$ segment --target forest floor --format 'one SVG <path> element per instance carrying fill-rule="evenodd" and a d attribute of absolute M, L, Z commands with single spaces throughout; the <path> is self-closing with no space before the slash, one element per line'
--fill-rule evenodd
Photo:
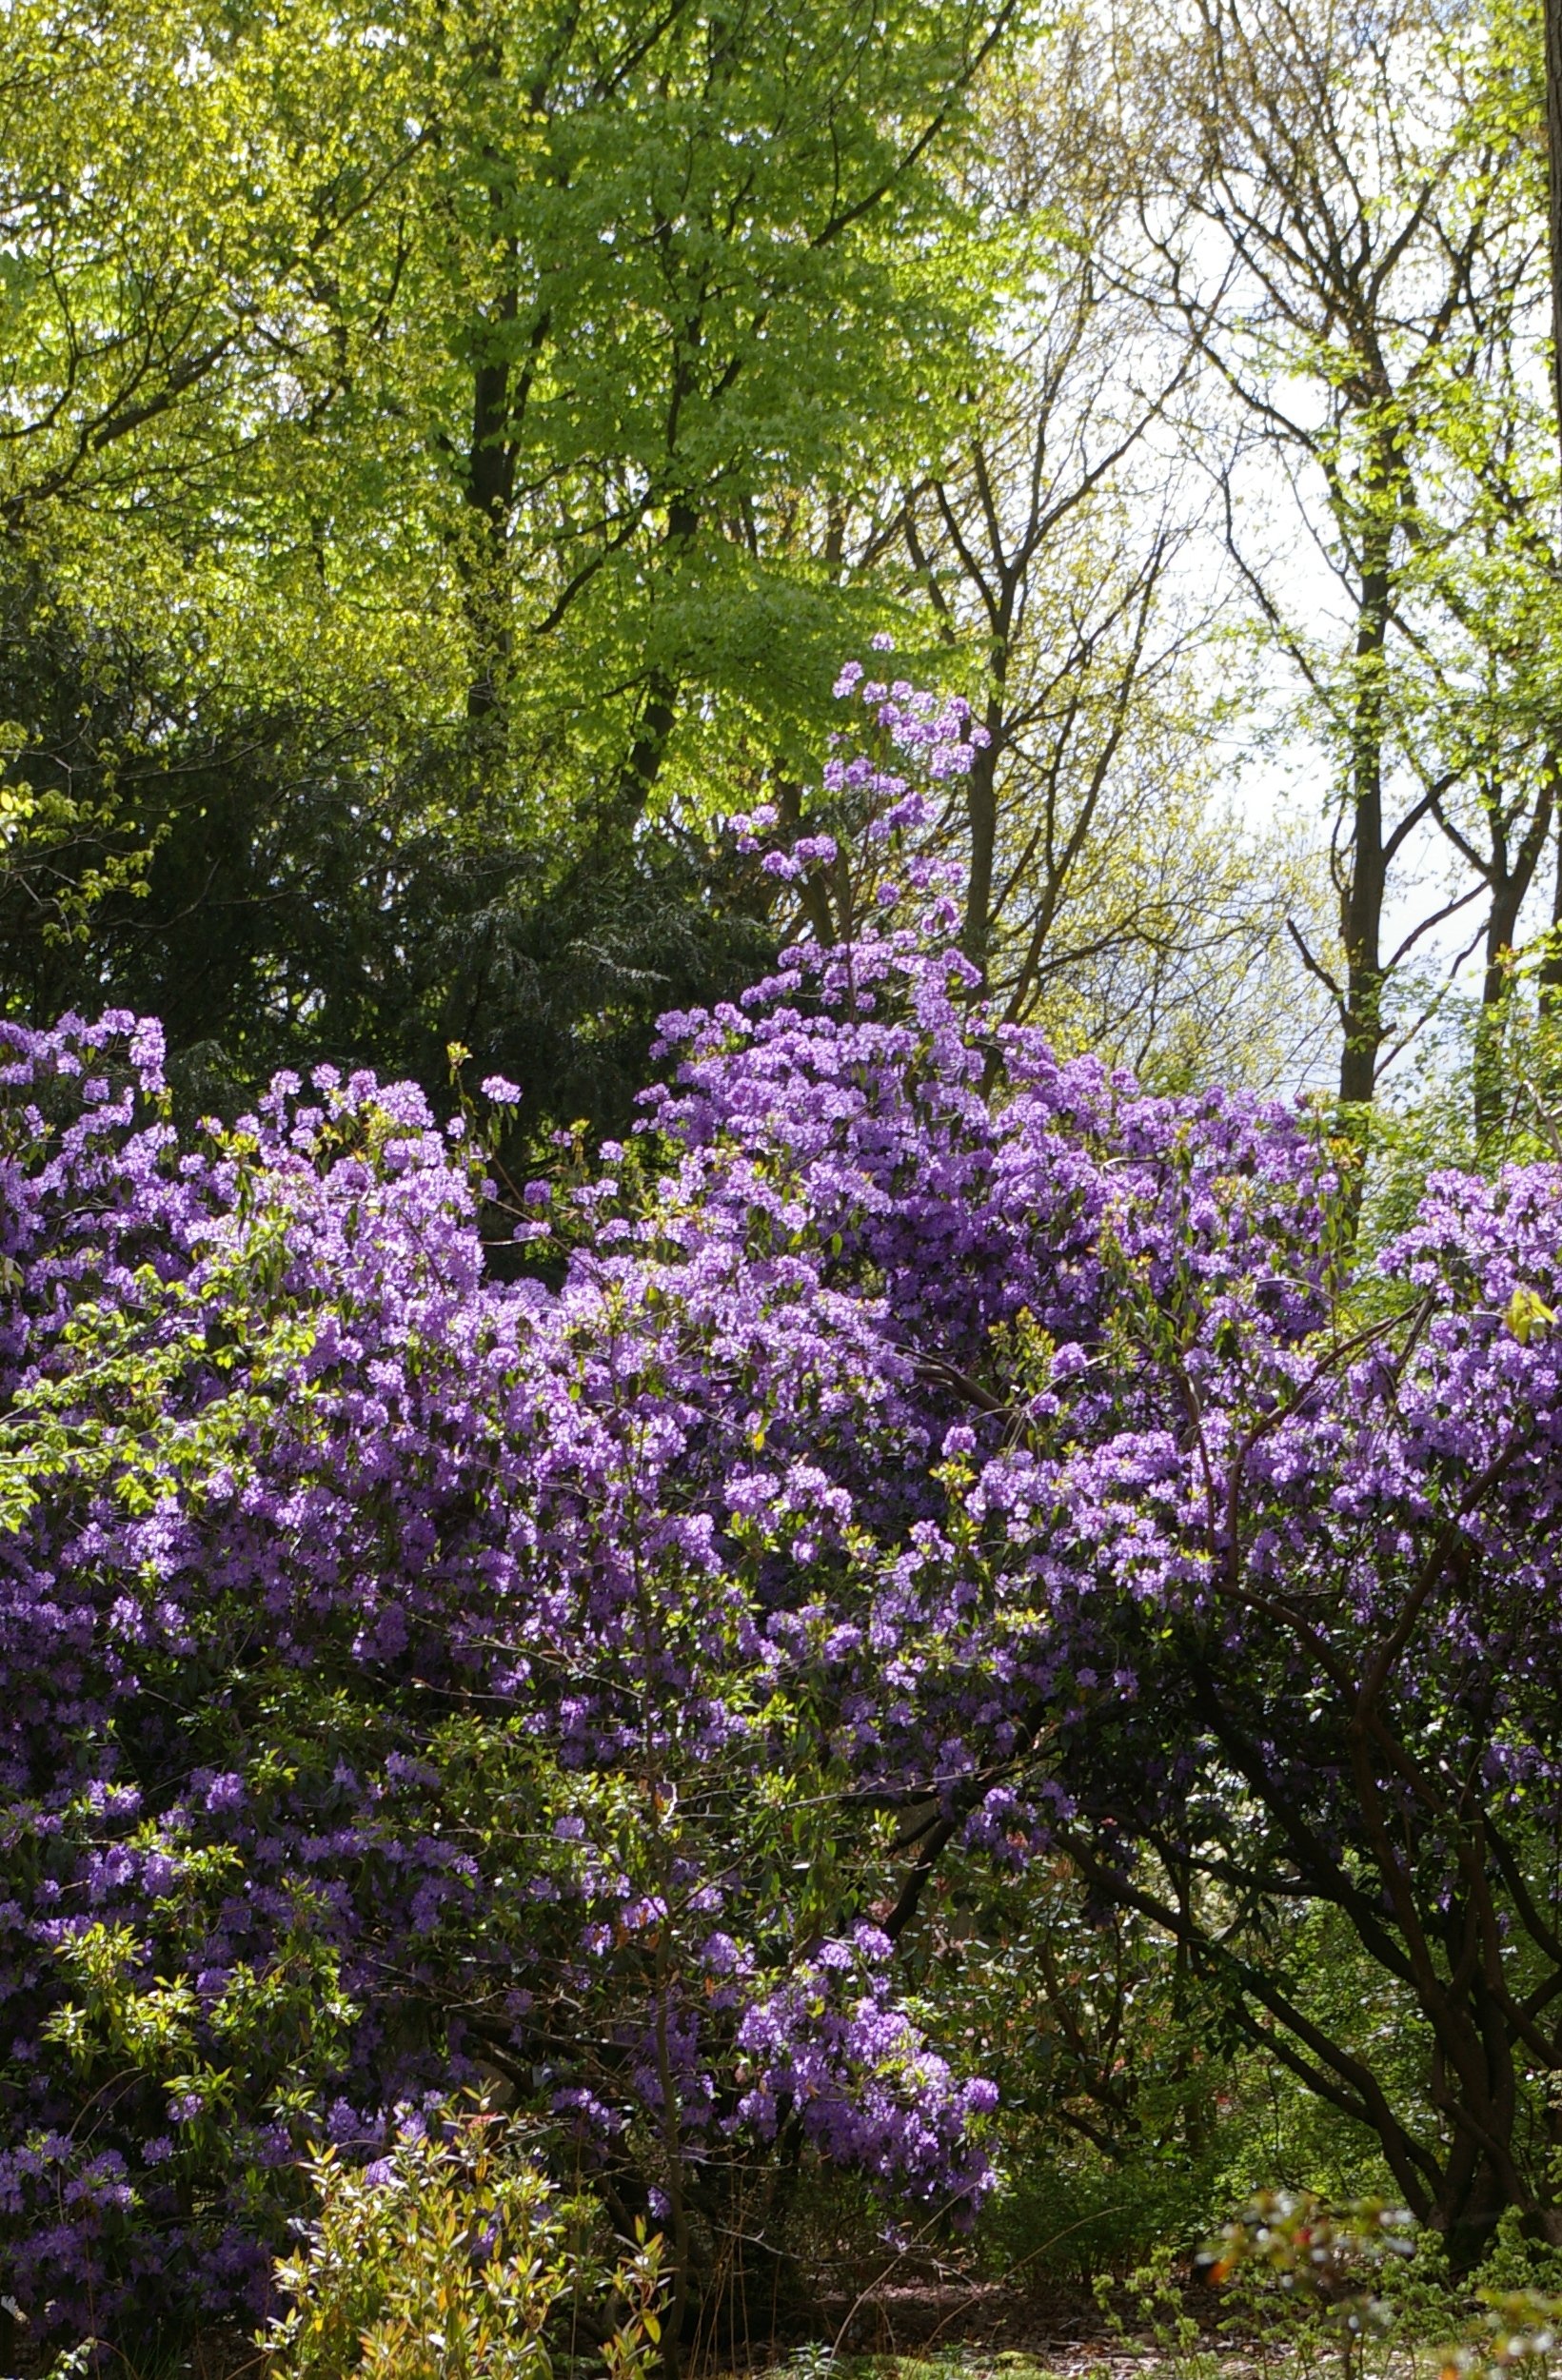
<path fill-rule="evenodd" d="M 1380 2350 L 1361 2362 L 1346 2360 L 1337 2343 L 1260 2341 L 1213 2333 L 1195 2344 L 1169 2348 L 1164 2341 L 1100 2332 L 1061 2338 L 1026 2350 L 959 2347 L 944 2350 L 930 2358 L 903 2353 L 842 2358 L 830 2366 L 835 2380 L 1439 2380 L 1447 2366 L 1444 2350 L 1403 2343 Z M 790 2380 L 808 2358 L 798 2355 L 764 2376 L 766 2380 Z"/>
<path fill-rule="evenodd" d="M 1342 2337 L 1329 2325 L 1304 2320 L 1264 2335 L 1244 2326 L 1218 2298 L 1196 2289 L 1160 2293 L 1152 2314 L 1105 2311 L 1085 2284 L 1022 2288 L 998 2277 L 979 2281 L 883 2285 L 857 2297 L 823 2295 L 814 2306 L 810 2335 L 784 2345 L 724 2346 L 687 2357 L 682 2380 L 1447 2380 L 1448 2349 L 1433 2337 L 1355 2342 L 1347 2355 Z M 96 2368 L 104 2380 L 264 2380 L 265 2364 L 250 2340 L 211 2332 L 174 2355 L 121 2353 Z M 0 2352 L 0 2380 L 30 2380 L 36 2368 L 25 2360 L 15 2367 Z M 1451 2308 L 1449 2331 L 1459 2327 Z"/>
<path fill-rule="evenodd" d="M 1264 2338 L 1216 2326 L 1177 2339 L 1107 2327 L 1097 2316 L 1097 2322 L 1044 2321 L 1023 2347 L 956 2341 L 919 2351 L 903 2350 L 835 2356 L 827 2343 L 815 2350 L 799 2350 L 762 2375 L 763 2380 L 1448 2380 L 1448 2349 L 1426 2341 L 1354 2343 L 1348 2354 L 1340 2337 L 1316 2331 Z M 1023 2320 L 1014 2309 L 1004 2313 L 1005 2328 Z"/>
<path fill-rule="evenodd" d="M 931 2347 L 838 2350 L 826 2338 L 794 2347 L 778 2358 L 703 2357 L 687 2367 L 683 2380 L 1443 2380 L 1447 2360 L 1441 2350 L 1402 2343 L 1347 2361 L 1335 2341 L 1262 2342 L 1214 2331 L 1170 2345 L 1166 2339 L 1049 2316 L 1038 2321 L 1023 2347 L 945 2338 Z M 148 2363 L 120 2352 L 96 2368 L 106 2380 L 264 2380 L 266 2365 L 251 2343 L 229 2334 L 209 2336 L 180 2356 L 154 2355 Z M 1013 2307 L 990 2309 L 996 2331 L 1024 2331 L 1025 2315 Z M 38 2366 L 6 2361 L 1 2380 L 44 2380 Z"/>
<path fill-rule="evenodd" d="M 824 2294 L 818 2308 L 821 2334 L 838 2354 L 867 2362 L 906 2364 L 894 2380 L 931 2380 L 934 2369 L 955 2380 L 975 2379 L 981 2369 L 1067 2368 L 1050 2359 L 1100 2353 L 1113 2342 L 1092 2291 L 1085 2284 L 1021 2287 L 1000 2278 L 931 2281 L 920 2278 L 900 2284 L 884 2282 L 854 2298 L 840 2291 Z"/>
<path fill-rule="evenodd" d="M 1088 2284 L 1026 2288 L 997 2278 L 961 2286 L 882 2287 L 857 2302 L 822 2303 L 820 2342 L 793 2348 L 763 2370 L 762 2380 L 1447 2380 L 1451 2339 L 1465 2328 L 1458 2307 L 1446 2308 L 1446 2324 L 1424 2307 L 1414 2327 L 1396 2326 L 1392 2335 L 1350 2340 L 1328 2315 L 1273 2306 L 1278 2320 L 1254 2325 L 1214 2291 L 1161 2286 L 1152 2304 L 1104 2309 Z"/>

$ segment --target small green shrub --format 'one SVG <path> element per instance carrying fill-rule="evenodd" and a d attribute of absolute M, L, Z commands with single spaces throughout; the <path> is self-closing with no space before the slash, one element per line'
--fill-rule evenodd
<path fill-rule="evenodd" d="M 1148 2260 L 1117 2282 L 1109 2275 L 1097 2276 L 1094 2294 L 1104 2330 L 1119 2350 L 1131 2355 L 1148 2343 L 1157 2363 L 1176 2380 L 1217 2380 L 1221 2364 L 1187 2302 L 1175 2273 L 1176 2253 L 1168 2243 L 1154 2249 Z"/>
<path fill-rule="evenodd" d="M 311 2161 L 320 2210 L 306 2248 L 277 2267 L 278 2283 L 292 2303 L 261 2335 L 269 2380 L 551 2380 L 550 2320 L 571 2299 L 616 2318 L 589 2325 L 594 2335 L 608 2334 L 600 2351 L 610 2380 L 641 2380 L 660 2341 L 660 2240 L 642 2240 L 611 2274 L 583 2259 L 572 2246 L 569 2214 L 545 2176 L 507 2146 L 504 2118 L 479 2110 L 423 2132 L 405 2131 L 386 2157 L 364 2169 L 346 2167 L 326 2147 Z"/>

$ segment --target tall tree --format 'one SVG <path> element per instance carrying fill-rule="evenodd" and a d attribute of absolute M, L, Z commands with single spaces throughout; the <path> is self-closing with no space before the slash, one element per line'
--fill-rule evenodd
<path fill-rule="evenodd" d="M 975 352 L 986 285 L 949 168 L 964 136 L 973 79 L 1017 14 L 1018 0 L 834 0 L 832 7 L 645 5 L 629 10 L 472 0 L 400 20 L 431 89 L 432 130 L 419 164 L 412 249 L 392 323 L 359 325 L 357 373 L 377 424 L 455 590 L 467 640 L 468 711 L 504 733 L 493 752 L 524 751 L 540 714 L 566 723 L 598 810 L 633 820 L 658 787 L 689 715 L 738 709 L 794 755 L 812 703 L 833 671 L 852 607 L 781 530 L 800 487 L 819 496 L 928 443 L 930 423 Z"/>
<path fill-rule="evenodd" d="M 880 598 L 869 571 L 796 535 L 799 508 L 829 512 L 861 481 L 904 475 L 935 451 L 951 390 L 975 370 L 987 284 L 975 210 L 953 178 L 976 76 L 1018 17 L 1018 1 L 597 9 L 532 0 L 402 8 L 76 2 L 8 16 L 0 88 L 15 134 L 1 192 L 11 237 L 4 603 L 19 634 L 7 672 L 16 897 L 7 899 L 6 997 L 148 1000 L 185 1020 L 176 1037 L 245 1076 L 309 1045 L 428 1070 L 451 1037 L 513 1069 L 583 1084 L 608 1049 L 614 1083 L 635 1078 L 628 1042 L 713 959 L 712 761 L 739 754 L 803 769 L 832 670 Z M 91 817 L 70 824 L 71 788 L 91 790 Z"/>
<path fill-rule="evenodd" d="M 1333 0 L 1200 0 L 1192 33 L 1170 28 L 1147 68 L 1144 108 L 1156 126 L 1157 172 L 1148 177 L 1141 226 L 1160 299 L 1235 404 L 1251 461 L 1298 499 L 1277 564 L 1256 534 L 1240 462 L 1223 473 L 1230 546 L 1266 632 L 1297 670 L 1335 768 L 1335 858 L 1343 966 L 1306 954 L 1338 1013 L 1341 1098 L 1365 1103 L 1415 1015 L 1395 1014 L 1396 979 L 1444 923 L 1490 889 L 1498 908 L 1509 902 L 1550 774 L 1532 764 L 1484 809 L 1474 751 L 1450 774 L 1450 736 L 1429 735 L 1415 611 L 1480 570 L 1496 515 L 1487 502 L 1459 518 L 1467 390 L 1532 290 L 1535 243 L 1519 131 L 1482 105 L 1493 48 L 1479 25 L 1449 25 L 1414 0 L 1367 18 Z M 1472 878 L 1421 903 L 1403 929 L 1394 905 L 1450 818 L 1456 785 L 1495 833 Z M 1313 539 L 1323 570 L 1295 602 L 1297 536 Z M 1475 848 L 1468 832 L 1448 843 L 1463 863 Z"/>
<path fill-rule="evenodd" d="M 1064 1046 L 1095 1048 L 1160 1078 L 1221 1071 L 1295 1082 L 1315 1041 L 1318 1004 L 1284 937 L 1287 902 L 1312 919 L 1318 906 L 1287 838 L 1236 832 L 1223 784 L 1214 634 L 1220 603 L 1191 597 L 1203 491 L 1179 461 L 1167 418 L 1191 374 L 1185 342 L 1166 337 L 1141 292 L 1123 287 L 1111 269 L 1130 226 L 1137 183 L 1133 128 L 1115 100 L 1115 58 L 1098 20 L 1073 10 L 983 77 L 980 148 L 965 172 L 988 235 L 1011 255 L 1011 281 L 980 373 L 960 393 L 941 452 L 890 502 L 859 504 L 849 516 L 857 551 L 903 573 L 902 650 L 969 697 L 981 738 L 920 838 L 958 876 L 963 951 L 1005 1015 L 1041 1020 Z M 850 786 L 821 805 L 782 785 L 779 807 L 794 829 L 829 832 L 838 856 L 808 867 L 798 887 L 802 923 L 824 939 L 848 934 L 878 831 Z"/>

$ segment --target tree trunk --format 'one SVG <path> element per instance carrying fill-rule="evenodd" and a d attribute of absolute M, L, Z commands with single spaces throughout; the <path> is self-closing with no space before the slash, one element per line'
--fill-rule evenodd
<path fill-rule="evenodd" d="M 969 865 L 962 939 L 963 955 L 979 971 L 983 991 L 987 984 L 995 868 L 998 808 L 996 779 L 1002 718 L 1001 687 L 989 694 L 984 721 L 990 739 L 985 747 L 977 749 L 965 787 L 969 843 Z"/>
<path fill-rule="evenodd" d="M 621 825 L 634 823 L 643 812 L 661 772 L 677 720 L 679 688 L 674 675 L 663 665 L 656 665 L 646 674 L 644 698 L 631 748 L 619 772 L 614 811 Z M 699 523 L 699 514 L 687 498 L 675 500 L 669 506 L 661 553 L 668 563 L 676 561 L 692 547 Z"/>
<path fill-rule="evenodd" d="M 498 297 L 476 316 L 471 423 L 464 494 L 475 534 L 465 561 L 465 606 L 474 654 L 466 705 L 470 721 L 503 726 L 513 636 L 510 613 L 509 551 L 516 468 L 516 448 L 511 413 L 514 331 L 519 310 L 519 246 L 513 226 L 514 189 L 499 154 L 490 149 L 485 156 L 487 207 L 493 248 L 504 261 Z M 484 52 L 481 71 L 497 85 L 503 73 L 503 59 Z"/>
<path fill-rule="evenodd" d="M 655 668 L 647 677 L 645 695 L 633 742 L 619 775 L 616 808 L 620 820 L 631 823 L 641 816 L 658 778 L 676 720 L 676 685 L 666 671 Z"/>
<path fill-rule="evenodd" d="M 1486 932 L 1480 1016 L 1477 1021 L 1473 1071 L 1473 1102 L 1477 1147 L 1484 1152 L 1491 1147 L 1502 1114 L 1506 1009 L 1512 979 L 1506 956 L 1515 948 L 1519 916 L 1552 832 L 1556 785 L 1556 760 L 1549 754 L 1535 807 L 1513 865 L 1509 864 L 1506 832 L 1494 808 L 1492 830 L 1493 854 L 1492 898 Z M 1543 1009 L 1546 998 L 1543 974 L 1541 997 Z"/>
<path fill-rule="evenodd" d="M 1557 438 L 1562 444 L 1562 0 L 1542 0 L 1548 172 L 1548 222 L 1552 312 L 1552 388 Z M 1562 806 L 1557 805 L 1557 848 L 1552 903 L 1551 946 L 1539 974 L 1539 996 L 1542 1018 L 1554 1024 L 1562 1019 Z M 1547 1064 L 1548 1088 L 1555 1083 L 1556 1068 Z M 1559 555 L 1562 551 L 1562 536 L 1559 532 Z"/>
<path fill-rule="evenodd" d="M 1552 386 L 1558 438 L 1562 441 L 1562 0 L 1543 0 L 1543 10 L 1548 170 L 1548 216 L 1552 306 Z"/>
<path fill-rule="evenodd" d="M 1350 875 L 1341 897 L 1341 925 L 1346 965 L 1346 993 L 1339 1092 L 1342 1102 L 1366 1105 L 1374 1099 L 1378 1058 L 1385 1033 L 1382 1007 L 1381 922 L 1387 873 L 1383 814 L 1384 666 L 1391 588 L 1388 533 L 1374 528 L 1362 579 L 1355 650 L 1356 680 L 1352 701 L 1348 797 L 1351 805 Z"/>
<path fill-rule="evenodd" d="M 472 425 L 465 499 L 480 529 L 468 579 L 467 614 L 474 645 L 474 675 L 467 690 L 467 715 L 474 722 L 487 719 L 503 712 L 512 644 L 507 575 L 510 509 L 514 492 L 515 450 L 508 433 L 509 357 L 502 351 L 478 364 L 474 374 Z M 514 324 L 517 295 L 512 285 L 502 299 L 496 319 L 502 324 Z"/>
<path fill-rule="evenodd" d="M 1553 1022 L 1562 1020 L 1562 804 L 1557 804 L 1555 817 L 1555 854 L 1550 939 L 1548 953 L 1539 974 L 1541 1014 Z M 1553 766 L 1562 773 L 1562 757 Z"/>
<path fill-rule="evenodd" d="M 1486 935 L 1480 1014 L 1476 1020 L 1473 1091 L 1473 1113 L 1477 1150 L 1484 1151 L 1491 1146 L 1501 1123 L 1504 1030 L 1510 977 L 1502 957 L 1513 949 L 1522 891 L 1513 878 L 1505 878 L 1494 885 Z"/>

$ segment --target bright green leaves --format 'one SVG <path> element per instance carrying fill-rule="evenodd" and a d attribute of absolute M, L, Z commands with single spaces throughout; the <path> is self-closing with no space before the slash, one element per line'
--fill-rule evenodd
<path fill-rule="evenodd" d="M 451 2111 L 428 2132 L 410 2126 L 369 2173 L 340 2163 L 331 2150 L 318 2151 L 309 2169 L 320 2213 L 307 2248 L 281 2266 L 278 2278 L 292 2306 L 262 2338 L 275 2380 L 344 2380 L 350 2373 L 382 2380 L 550 2380 L 552 2363 L 543 2331 L 561 2300 L 602 2297 L 612 2306 L 614 2327 L 602 2351 L 611 2380 L 642 2380 L 662 2332 L 657 2311 L 662 2295 L 660 2243 L 641 2238 L 613 2270 L 603 2269 L 590 2253 L 589 2209 L 562 2201 L 491 2111 Z"/>
<path fill-rule="evenodd" d="M 1520 1286 L 1514 1289 L 1504 1314 L 1504 1325 L 1511 1336 L 1526 1347 L 1537 1329 L 1543 1330 L 1556 1320 L 1554 1311 L 1532 1289 Z"/>
<path fill-rule="evenodd" d="M 43 1493 L 68 1478 L 81 1494 L 107 1481 L 126 1511 L 146 1516 L 170 1495 L 201 1494 L 215 1474 L 231 1477 L 273 1433 L 284 1402 L 293 1429 L 306 1423 L 312 1393 L 306 1367 L 315 1335 L 312 1318 L 276 1299 L 286 1250 L 284 1217 L 261 1215 L 240 1245 L 214 1264 L 200 1285 L 164 1283 L 149 1267 L 137 1277 L 138 1303 L 126 1307 L 84 1303 L 63 1335 L 69 1365 L 55 1376 L 36 1378 L 17 1395 L 0 1428 L 0 1524 L 12 1531 L 23 1525 Z M 226 1390 L 199 1392 L 197 1383 L 213 1373 L 232 1383 Z M 223 1328 L 213 1331 L 212 1312 L 221 1312 Z"/>
<path fill-rule="evenodd" d="M 722 13 L 575 10 L 565 28 L 534 5 L 469 7 L 421 35 L 445 96 L 415 274 L 445 351 L 423 350 L 428 439 L 415 465 L 448 487 L 447 525 L 467 587 L 483 582 L 470 631 L 499 642 L 477 665 L 501 671 L 515 707 L 566 703 L 602 765 L 626 732 L 646 743 L 626 797 L 643 800 L 701 695 L 775 738 L 806 734 L 848 629 L 822 546 L 822 506 L 930 436 L 929 399 L 948 390 L 973 352 L 982 291 L 937 261 L 959 212 L 938 163 L 961 137 L 965 91 L 1004 10 L 963 5 L 766 7 L 746 0 Z M 622 688 L 617 725 L 602 712 L 603 686 Z"/>
<path fill-rule="evenodd" d="M 77 0 L 64 12 L 30 0 L 0 30 L 0 205 L 9 231 L 0 356 L 15 419 L 0 454 L 0 520 L 34 538 L 69 607 L 177 654 L 223 702 L 376 704 L 384 730 L 453 731 L 476 688 L 483 806 L 504 802 L 548 746 L 548 785 L 529 794 L 550 816 L 586 782 L 611 783 L 647 732 L 640 785 L 648 791 L 687 710 L 691 752 L 708 745 L 712 702 L 746 738 L 813 747 L 818 703 L 857 620 L 824 518 L 887 471 L 929 458 L 953 391 L 976 356 L 985 287 L 949 168 L 968 138 L 967 93 L 1016 0 L 829 0 L 831 5 L 562 10 L 536 0 L 338 9 Z"/>

